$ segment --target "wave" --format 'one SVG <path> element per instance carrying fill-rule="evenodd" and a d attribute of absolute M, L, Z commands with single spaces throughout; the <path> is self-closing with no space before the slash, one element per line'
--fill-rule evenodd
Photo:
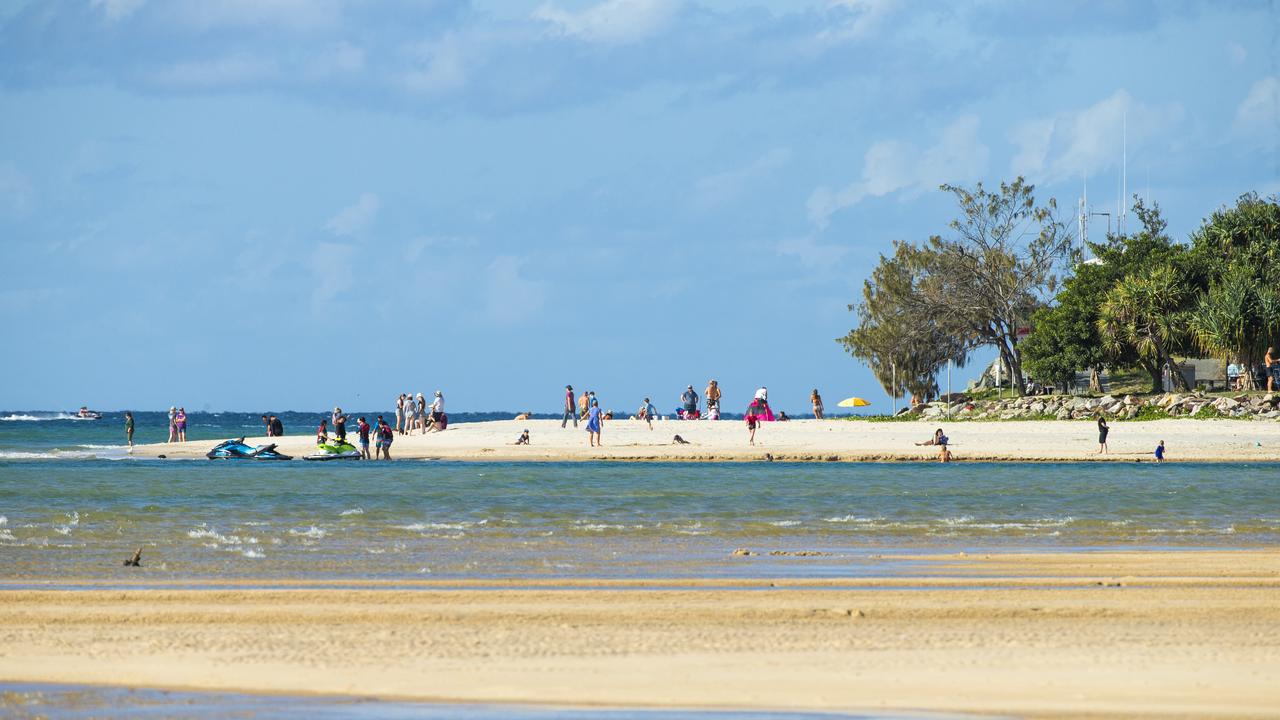
<path fill-rule="evenodd" d="M 80 420 L 81 418 L 74 414 L 62 412 L 54 413 L 41 413 L 37 414 L 15 413 L 0 418 L 0 421 L 13 422 L 32 422 L 62 420 Z"/>

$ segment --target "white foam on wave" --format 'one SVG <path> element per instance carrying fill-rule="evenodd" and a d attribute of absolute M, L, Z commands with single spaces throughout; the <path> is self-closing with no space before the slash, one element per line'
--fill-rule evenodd
<path fill-rule="evenodd" d="M 775 521 L 768 523 L 772 526 L 781 527 L 791 527 L 801 525 L 803 521 L 795 520 L 784 520 L 782 521 Z"/>
<path fill-rule="evenodd" d="M 0 526 L 6 525 L 8 521 L 7 517 L 3 515 L 0 515 Z"/>
<path fill-rule="evenodd" d="M 197 527 L 188 531 L 187 536 L 193 539 L 210 539 L 216 542 L 211 544 L 205 543 L 206 547 L 217 547 L 221 545 L 239 546 L 244 545 L 255 545 L 259 544 L 258 538 L 252 536 L 244 538 L 238 535 L 224 535 L 206 524 L 202 523 Z"/>
<path fill-rule="evenodd" d="M 243 557 L 250 558 L 264 558 L 266 554 L 257 549 L 250 548 L 244 550 L 240 553 Z"/>
<path fill-rule="evenodd" d="M 311 527 L 305 529 L 297 528 L 293 528 L 289 530 L 290 535 L 319 539 L 325 537 L 327 533 L 326 531 L 313 525 L 309 526 Z"/>
<path fill-rule="evenodd" d="M 16 542 L 17 538 L 8 529 L 0 528 L 0 541 Z"/>
<path fill-rule="evenodd" d="M 442 523 L 434 522 L 427 523 L 419 522 L 402 525 L 395 525 L 391 528 L 413 532 L 421 532 L 431 530 L 462 530 L 479 525 L 483 525 L 487 524 L 487 520 L 482 520 L 478 522 Z"/>
<path fill-rule="evenodd" d="M 340 516 L 345 516 L 360 515 L 364 514 L 364 510 L 359 507 L 350 509 L 340 512 Z"/>
<path fill-rule="evenodd" d="M 11 414 L 4 417 L 0 417 L 0 421 L 15 422 L 34 422 L 58 420 L 75 420 L 80 419 L 76 414 L 58 412 L 60 413 L 42 413 L 38 415 L 18 413 Z"/>

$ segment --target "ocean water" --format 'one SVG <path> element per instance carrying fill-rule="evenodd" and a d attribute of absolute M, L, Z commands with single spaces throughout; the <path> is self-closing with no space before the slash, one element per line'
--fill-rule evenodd
<path fill-rule="evenodd" d="M 838 577 L 903 571 L 892 557 L 908 553 L 1029 549 L 1250 547 L 1280 543 L 1280 468 L 1271 464 L 1086 464 L 482 463 L 403 461 L 388 463 L 245 463 L 131 459 L 122 451 L 119 420 L 11 419 L 53 414 L 0 412 L 0 579 L 194 580 L 258 578 L 323 580 L 545 577 Z M 188 435 L 213 440 L 258 431 L 255 415 L 195 415 Z M 139 439 L 164 439 L 165 415 L 139 414 Z M 141 546 L 143 568 L 123 568 L 120 562 Z M 285 416 L 286 427 L 310 426 L 309 415 Z M 143 421 L 158 420 L 152 438 L 143 435 Z M 732 554 L 742 546 L 760 554 L 745 557 Z"/>

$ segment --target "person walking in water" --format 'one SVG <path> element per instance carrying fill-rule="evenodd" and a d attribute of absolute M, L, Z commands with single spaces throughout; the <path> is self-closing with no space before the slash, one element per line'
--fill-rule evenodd
<path fill-rule="evenodd" d="M 565 385 L 565 396 L 562 421 L 562 429 L 566 428 L 571 417 L 576 430 L 578 423 L 578 417 L 575 408 L 575 397 L 572 385 Z"/>
<path fill-rule="evenodd" d="M 362 460 L 372 460 L 369 450 L 370 436 L 371 429 L 363 416 L 360 416 L 357 422 L 357 431 Z"/>
<path fill-rule="evenodd" d="M 375 460 L 380 456 L 389 461 L 391 459 L 389 451 L 393 441 L 395 432 L 380 414 L 377 419 L 375 447 Z"/>
<path fill-rule="evenodd" d="M 1109 448 L 1107 442 L 1109 432 L 1109 428 L 1105 416 L 1099 414 L 1097 421 L 1099 449 L 1098 454 L 1109 454 Z"/>
<path fill-rule="evenodd" d="M 588 409 L 587 415 L 586 430 L 589 435 L 589 443 L 591 447 L 598 447 L 602 446 L 601 437 L 602 425 L 603 421 L 601 412 L 598 401 L 592 401 L 591 405 Z"/>
<path fill-rule="evenodd" d="M 129 411 L 125 411 L 125 428 L 127 443 L 131 453 L 134 444 L 133 441 L 135 426 L 133 414 Z"/>
<path fill-rule="evenodd" d="M 818 390 L 819 389 L 814 388 L 811 394 L 811 402 L 815 419 L 822 420 L 824 416 L 824 411 L 823 402 Z"/>

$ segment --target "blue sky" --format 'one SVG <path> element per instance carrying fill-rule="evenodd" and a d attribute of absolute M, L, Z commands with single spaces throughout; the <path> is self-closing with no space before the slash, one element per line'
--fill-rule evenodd
<path fill-rule="evenodd" d="M 648 0 L 493 2 L 378 0 L 12 0 L 0 8 L 0 303 L 7 340 L 0 366 L 0 407 L 204 408 L 219 409 L 377 407 L 403 391 L 444 389 L 454 409 L 556 409 L 565 382 L 599 391 L 607 406 L 630 410 L 647 394 L 665 409 L 686 385 L 719 378 L 733 409 L 764 383 L 777 407 L 800 412 L 815 385 L 830 402 L 854 393 L 888 405 L 870 374 L 834 342 L 854 321 L 849 310 L 870 267 L 895 238 L 918 240 L 945 230 L 954 208 L 936 185 L 1026 177 L 1071 215 L 1086 175 L 1095 211 L 1116 210 L 1123 124 L 1127 118 L 1129 189 L 1162 204 L 1175 237 L 1186 237 L 1207 213 L 1244 192 L 1280 193 L 1280 18 L 1268 2 L 751 2 Z"/>

